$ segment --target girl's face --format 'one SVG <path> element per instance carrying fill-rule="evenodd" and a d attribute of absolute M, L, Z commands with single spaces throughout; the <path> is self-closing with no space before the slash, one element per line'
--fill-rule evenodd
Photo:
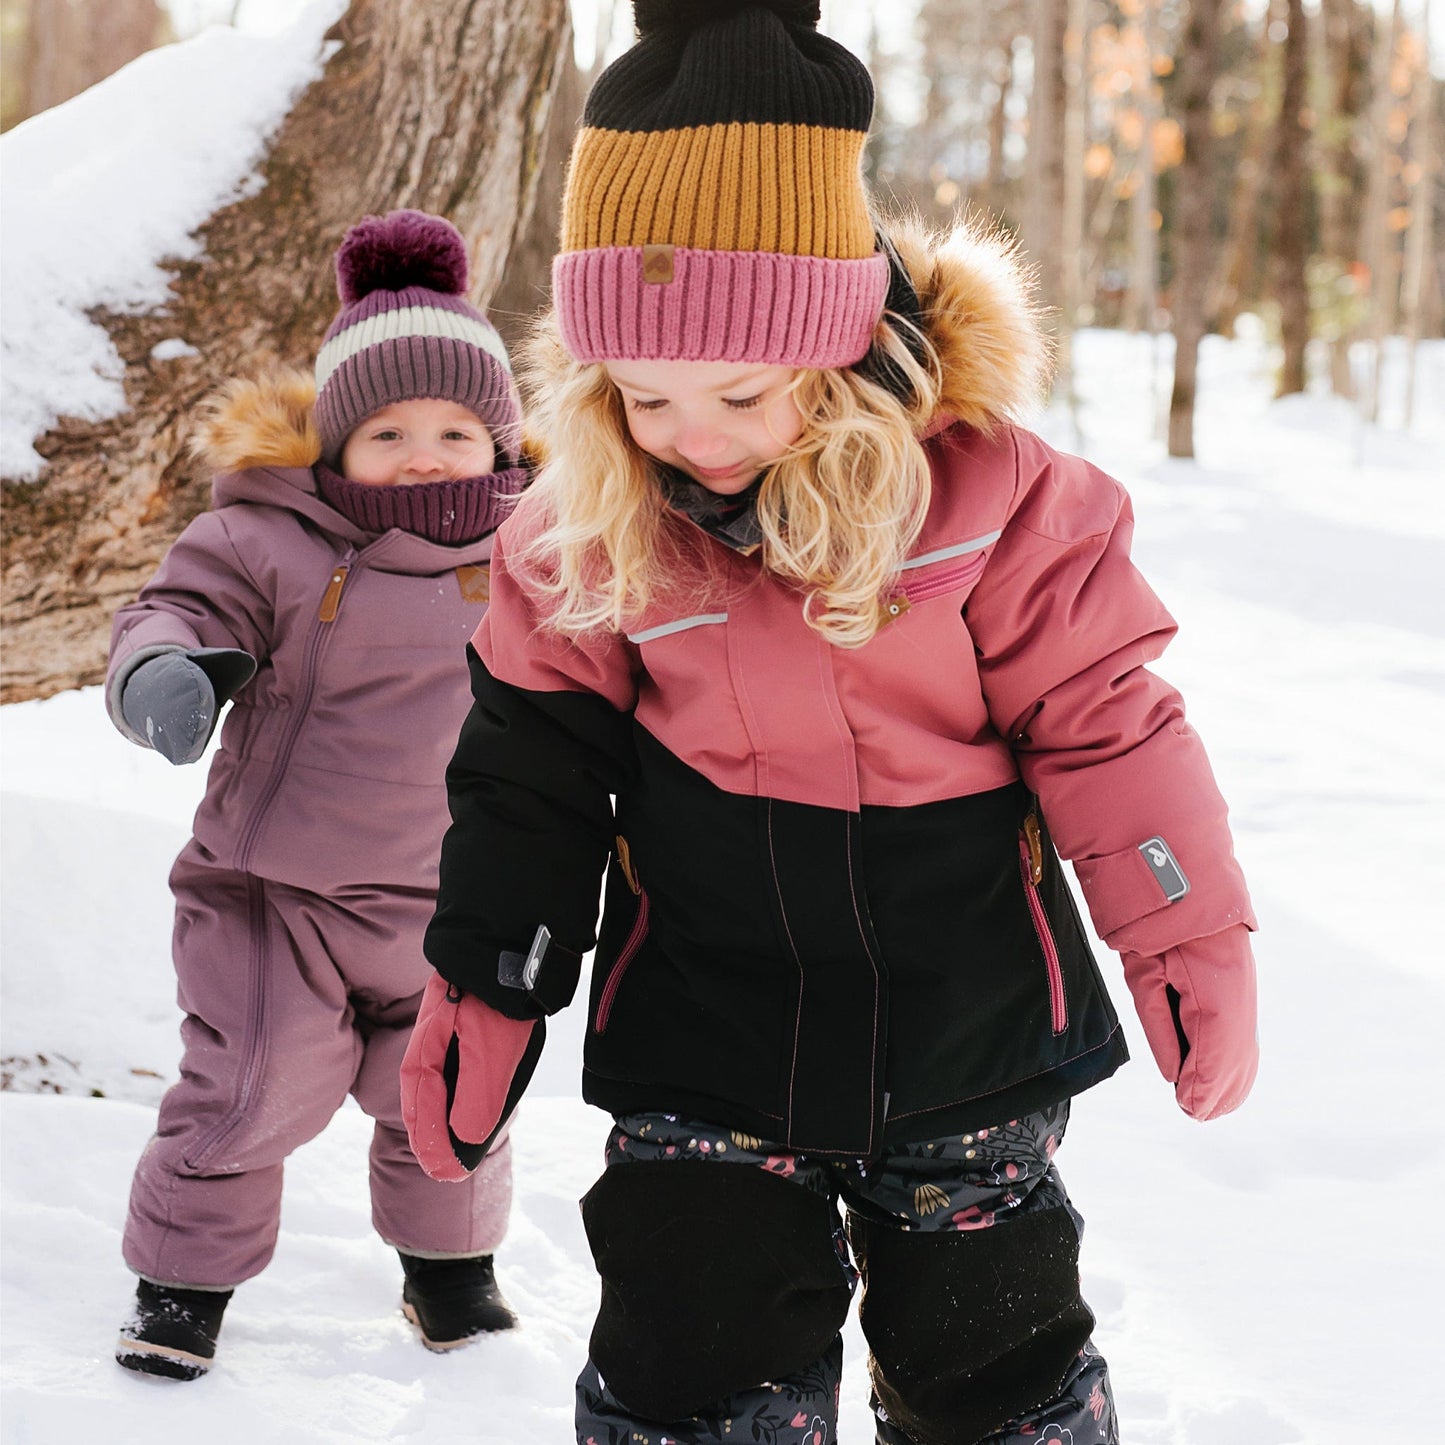
<path fill-rule="evenodd" d="M 475 414 L 453 401 L 431 398 L 392 403 L 371 415 L 348 438 L 341 455 L 341 472 L 348 481 L 379 486 L 405 485 L 482 476 L 492 472 L 495 465 L 495 447 L 489 431 Z"/>
<path fill-rule="evenodd" d="M 623 396 L 631 436 L 640 448 L 658 460 L 684 472 L 712 492 L 729 496 L 744 491 L 757 475 L 786 453 L 803 431 L 803 418 L 787 388 L 797 373 L 795 368 L 737 362 L 670 361 L 609 361 L 604 368 Z"/>

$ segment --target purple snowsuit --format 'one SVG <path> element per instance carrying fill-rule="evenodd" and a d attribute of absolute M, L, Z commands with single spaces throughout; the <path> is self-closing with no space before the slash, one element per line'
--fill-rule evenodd
<path fill-rule="evenodd" d="M 320 498 L 311 468 L 256 466 L 215 479 L 212 509 L 189 524 L 138 599 L 115 618 L 106 696 L 112 721 L 136 742 L 119 709 L 125 680 L 142 661 L 164 651 L 202 647 L 242 648 L 256 656 L 260 669 L 234 699 L 189 841 L 170 875 L 177 906 L 174 940 L 185 1057 L 135 1174 L 124 1241 L 125 1262 L 138 1274 L 159 1283 L 224 1288 L 254 1276 L 270 1261 L 277 1235 L 284 1158 L 321 1131 L 350 1092 L 376 1122 L 369 1159 L 373 1222 L 384 1241 L 409 1254 L 443 1256 L 491 1253 L 505 1232 L 511 1193 L 510 1146 L 495 1151 L 465 1184 L 435 1183 L 415 1163 L 401 1118 L 398 1071 L 429 970 L 420 943 L 434 906 L 440 843 L 447 821 L 445 768 L 470 702 L 465 647 L 485 608 L 491 539 L 445 547 L 404 531 L 364 534 Z"/>

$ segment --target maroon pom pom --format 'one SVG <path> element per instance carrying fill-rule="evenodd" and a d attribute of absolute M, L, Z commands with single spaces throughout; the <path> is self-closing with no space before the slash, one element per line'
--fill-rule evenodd
<path fill-rule="evenodd" d="M 728 17 L 748 9 L 760 9 L 773 11 L 784 23 L 811 29 L 817 27 L 821 14 L 821 0 L 634 0 L 634 17 L 638 36 L 644 38 L 666 32 L 689 32 L 707 23 Z"/>
<path fill-rule="evenodd" d="M 466 245 L 457 228 L 441 217 L 414 210 L 395 210 L 384 217 L 368 216 L 349 230 L 335 258 L 338 291 L 343 305 L 350 306 L 373 291 L 419 287 L 456 295 L 465 294 L 468 272 Z"/>

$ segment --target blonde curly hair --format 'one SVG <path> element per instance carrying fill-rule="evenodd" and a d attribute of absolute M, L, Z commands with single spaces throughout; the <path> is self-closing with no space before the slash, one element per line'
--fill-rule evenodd
<path fill-rule="evenodd" d="M 805 621 L 835 645 L 854 648 L 868 642 L 885 620 L 884 599 L 924 522 L 931 495 L 931 474 L 919 435 L 938 410 L 942 381 L 940 360 L 924 334 L 886 312 L 874 332 L 871 369 L 798 370 L 788 387 L 805 424 L 801 436 L 764 474 L 757 501 L 763 568 L 797 586 Z M 683 549 L 657 477 L 659 465 L 632 440 L 621 395 L 601 363 L 578 363 L 564 349 L 553 312 L 543 316 L 522 349 L 521 381 L 528 398 L 529 434 L 540 442 L 546 460 L 517 510 L 536 517 L 516 562 L 549 605 L 545 624 L 565 635 L 579 636 L 597 629 L 624 630 L 654 601 L 677 586 Z M 891 374 L 893 386 L 876 379 L 880 367 Z"/>

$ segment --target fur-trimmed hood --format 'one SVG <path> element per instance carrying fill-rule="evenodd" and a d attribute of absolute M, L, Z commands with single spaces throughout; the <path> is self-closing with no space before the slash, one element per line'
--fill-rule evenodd
<path fill-rule="evenodd" d="M 233 379 L 203 401 L 191 443 L 192 453 L 217 473 L 231 473 L 256 468 L 311 468 L 321 459 L 321 444 L 313 413 L 316 392 L 312 375 L 297 369 L 282 369 L 247 379 Z M 536 462 L 533 450 L 524 444 L 521 450 L 521 464 L 531 466 Z"/>
<path fill-rule="evenodd" d="M 312 376 L 295 368 L 248 379 L 234 379 L 203 402 L 191 451 L 219 474 L 255 468 L 311 468 L 321 457 L 320 439 L 311 413 L 316 394 Z"/>
<path fill-rule="evenodd" d="M 294 368 L 228 382 L 201 404 L 190 448 L 213 472 L 211 494 L 213 511 L 243 502 L 279 507 L 302 516 L 350 546 L 373 548 L 375 537 L 331 505 L 319 492 L 315 468 L 321 457 L 321 444 L 312 411 L 316 388 L 310 375 Z M 478 564 L 490 558 L 493 533 L 462 543 L 438 543 L 416 533 L 392 529 L 382 541 L 386 560 L 376 559 L 382 569 L 425 574 L 464 564 Z"/>
<path fill-rule="evenodd" d="M 942 411 L 950 417 L 986 431 L 1001 422 L 1017 422 L 1043 400 L 1053 365 L 1053 345 L 1043 329 L 1040 310 L 1034 298 L 1035 272 L 1022 258 L 1018 244 L 1007 233 L 974 220 L 964 221 L 948 232 L 932 231 L 917 218 L 891 220 L 885 227 L 919 294 L 927 333 L 943 365 Z"/>

